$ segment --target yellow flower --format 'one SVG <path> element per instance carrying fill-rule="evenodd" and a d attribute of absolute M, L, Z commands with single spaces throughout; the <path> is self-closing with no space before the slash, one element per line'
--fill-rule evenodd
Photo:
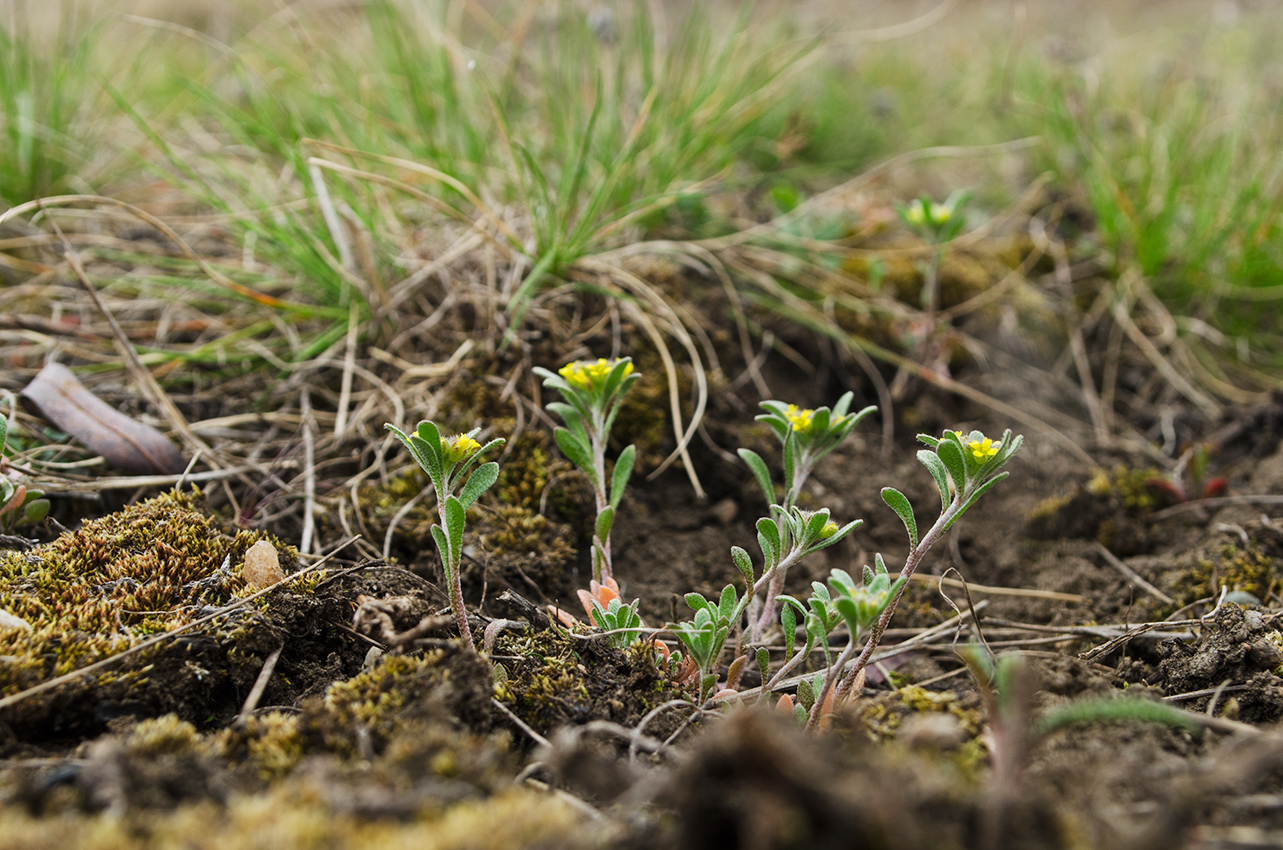
<path fill-rule="evenodd" d="M 812 409 L 801 409 L 794 405 L 790 404 L 785 413 L 786 419 L 791 423 L 793 430 L 802 434 L 808 433 L 812 425 L 815 411 Z"/>
<path fill-rule="evenodd" d="M 924 214 L 920 203 L 912 203 L 905 211 L 905 217 L 911 224 L 920 225 L 924 222 Z"/>
<path fill-rule="evenodd" d="M 819 535 L 821 539 L 830 539 L 838 530 L 838 524 L 834 521 L 830 520 L 822 528 Z"/>
<path fill-rule="evenodd" d="M 583 390 L 590 390 L 603 382 L 618 363 L 618 359 L 608 360 L 604 358 L 600 358 L 595 361 L 586 360 L 569 363 L 559 369 L 557 373 L 573 386 Z M 632 362 L 625 364 L 623 377 L 627 377 L 633 370 Z"/>
<path fill-rule="evenodd" d="M 986 437 L 982 440 L 973 440 L 968 443 L 968 448 L 971 452 L 975 460 L 982 462 L 986 461 L 997 453 L 1001 445 Z"/>
<path fill-rule="evenodd" d="M 950 207 L 942 204 L 931 204 L 930 214 L 933 223 L 941 224 L 949 220 L 953 211 Z"/>
<path fill-rule="evenodd" d="M 442 461 L 447 466 L 456 464 L 470 457 L 480 449 L 481 445 L 476 440 L 465 434 L 458 434 L 451 437 L 441 439 Z"/>

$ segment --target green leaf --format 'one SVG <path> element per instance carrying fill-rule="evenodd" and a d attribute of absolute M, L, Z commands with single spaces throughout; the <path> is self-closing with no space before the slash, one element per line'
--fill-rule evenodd
<path fill-rule="evenodd" d="M 466 524 L 466 511 L 459 499 L 453 495 L 447 497 L 443 509 L 443 516 L 450 545 L 451 553 L 456 563 L 461 553 L 461 545 L 463 532 Z"/>
<path fill-rule="evenodd" d="M 917 453 L 917 458 L 928 470 L 934 479 L 940 496 L 942 512 L 947 509 L 950 498 L 950 489 L 947 468 L 935 452 L 920 449 Z"/>
<path fill-rule="evenodd" d="M 857 519 L 852 521 L 841 527 L 830 537 L 819 541 L 807 549 L 807 554 L 813 553 L 837 544 L 854 530 L 864 524 L 863 519 Z"/>
<path fill-rule="evenodd" d="M 768 505 L 774 502 L 774 489 L 766 463 L 758 454 L 749 449 L 741 448 L 737 451 L 741 459 L 748 465 L 764 494 Z"/>
<path fill-rule="evenodd" d="M 831 413 L 829 409 L 824 406 L 815 410 L 812 418 L 811 433 L 815 435 L 824 435 L 828 433 L 831 417 Z"/>
<path fill-rule="evenodd" d="M 798 440 L 796 433 L 790 428 L 786 433 L 784 441 L 783 461 L 786 499 L 794 486 L 797 462 Z"/>
<path fill-rule="evenodd" d="M 1097 697 L 1077 700 L 1047 713 L 1037 725 L 1037 734 L 1044 735 L 1063 726 L 1103 722 L 1158 723 L 1194 730 L 1198 725 L 1190 714 L 1183 710 L 1158 701 L 1123 697 Z"/>
<path fill-rule="evenodd" d="M 447 538 L 444 531 L 437 524 L 431 527 L 431 533 L 440 557 L 446 571 L 447 579 L 451 579 L 452 567 L 452 559 Z"/>
<path fill-rule="evenodd" d="M 487 462 L 477 469 L 468 480 L 458 498 L 464 508 L 470 507 L 479 497 L 483 493 L 493 485 L 497 479 L 499 472 L 499 465 L 495 462 Z"/>
<path fill-rule="evenodd" d="M 933 450 L 937 448 L 940 442 L 939 439 L 927 434 L 918 434 L 916 438 L 918 441 L 928 446 Z"/>
<path fill-rule="evenodd" d="M 692 592 L 686 594 L 684 598 L 688 606 L 697 613 L 710 607 L 710 603 L 699 593 Z"/>
<path fill-rule="evenodd" d="M 795 640 L 796 630 L 796 615 L 793 606 L 789 604 L 784 604 L 781 611 L 781 622 L 783 629 L 783 634 L 785 645 L 785 655 L 786 659 L 792 657 Z"/>
<path fill-rule="evenodd" d="M 29 501 L 25 504 L 24 511 L 26 521 L 30 523 L 38 523 L 44 520 L 47 516 L 51 507 L 51 502 L 46 499 L 37 499 L 34 501 Z"/>
<path fill-rule="evenodd" d="M 7 418 L 2 414 L 0 414 L 0 454 L 2 454 L 7 441 L 7 435 L 8 427 Z"/>
<path fill-rule="evenodd" d="M 557 428 L 554 433 L 555 441 L 563 453 L 582 471 L 587 475 L 594 488 L 599 490 L 601 486 L 594 467 L 590 448 L 569 430 L 564 428 Z"/>
<path fill-rule="evenodd" d="M 616 462 L 612 476 L 609 501 L 611 507 L 617 509 L 632 473 L 635 461 L 636 451 L 635 446 L 629 444 L 620 454 Z"/>
<path fill-rule="evenodd" d="M 816 697 L 812 687 L 810 681 L 805 678 L 798 682 L 797 691 L 798 704 L 802 706 L 808 714 L 815 702 Z"/>
<path fill-rule="evenodd" d="M 441 469 L 439 443 L 436 444 L 436 452 L 429 451 L 426 444 L 417 434 L 407 435 L 390 423 L 385 423 L 385 429 L 392 431 L 411 453 L 420 467 L 427 473 L 435 488 L 441 491 Z"/>
<path fill-rule="evenodd" d="M 890 487 L 886 487 L 881 490 L 881 495 L 884 502 L 895 511 L 902 521 L 908 533 L 911 548 L 916 548 L 918 544 L 918 534 L 916 521 L 911 503 L 906 496 L 896 489 Z"/>
<path fill-rule="evenodd" d="M 624 357 L 618 360 L 611 369 L 602 385 L 602 397 L 608 399 L 612 397 L 620 387 L 621 382 L 624 380 L 624 374 L 631 362 L 631 358 Z"/>
<path fill-rule="evenodd" d="M 935 451 L 947 469 L 952 480 L 957 494 L 961 494 L 964 490 L 967 482 L 966 469 L 966 463 L 962 449 L 958 443 L 951 439 L 942 440 Z"/>
<path fill-rule="evenodd" d="M 775 522 L 767 518 L 762 518 L 757 521 L 758 539 L 759 545 L 762 550 L 768 568 L 778 563 L 780 558 L 781 542 L 779 530 Z"/>
<path fill-rule="evenodd" d="M 560 416 L 567 427 L 582 439 L 586 439 L 586 432 L 582 415 L 574 406 L 561 402 L 550 402 L 545 406 L 548 410 Z"/>
<path fill-rule="evenodd" d="M 745 550 L 737 546 L 733 546 L 731 550 L 731 555 L 734 563 L 744 577 L 750 590 L 754 582 L 754 571 L 750 556 Z"/>
<path fill-rule="evenodd" d="M 595 537 L 603 543 L 609 539 L 613 523 L 615 512 L 611 507 L 607 506 L 598 514 L 595 525 Z"/>
<path fill-rule="evenodd" d="M 429 447 L 435 449 L 435 453 L 440 461 L 440 449 L 441 435 L 439 430 L 435 423 L 430 420 L 424 420 L 419 423 L 416 429 L 415 436 L 427 443 Z"/>
<path fill-rule="evenodd" d="M 765 684 L 769 679 L 770 653 L 766 647 L 758 647 L 756 651 L 756 658 L 761 675 L 762 681 Z"/>
<path fill-rule="evenodd" d="M 835 618 L 830 622 L 816 614 L 809 614 L 804 622 L 807 635 L 807 643 L 806 647 L 808 652 L 818 643 L 824 640 L 828 633 L 836 624 L 839 619 Z"/>
<path fill-rule="evenodd" d="M 737 603 L 737 593 L 733 585 L 728 584 L 724 589 L 721 595 L 718 606 L 718 612 L 721 618 L 729 622 L 735 610 Z"/>

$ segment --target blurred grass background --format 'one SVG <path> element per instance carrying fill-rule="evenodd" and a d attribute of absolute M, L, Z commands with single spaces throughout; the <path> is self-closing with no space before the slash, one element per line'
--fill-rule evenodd
<path fill-rule="evenodd" d="M 0 209 L 63 193 L 104 195 L 136 203 L 163 218 L 217 216 L 247 260 L 224 270 L 238 282 L 333 322 L 290 351 L 291 358 L 313 357 L 390 301 L 386 283 L 405 275 L 407 246 L 422 242 L 429 220 L 490 221 L 516 265 L 506 295 L 515 323 L 526 299 L 586 255 L 660 236 L 718 237 L 768 220 L 890 158 L 930 146 L 981 146 L 1032 138 L 1034 142 L 996 157 L 956 156 L 883 187 L 909 196 L 970 186 L 982 211 L 997 214 L 1044 174 L 1074 258 L 1092 257 L 1117 280 L 1138 277 L 1175 317 L 1173 330 L 1253 368 L 1279 366 L 1280 328 L 1273 308 L 1283 294 L 1281 115 L 1280 21 L 1269 3 L 890 2 L 721 4 L 557 2 L 298 2 L 263 11 L 253 3 L 42 3 L 8 0 L 0 11 Z M 151 260 L 134 281 L 228 294 L 179 259 L 160 275 Z"/>

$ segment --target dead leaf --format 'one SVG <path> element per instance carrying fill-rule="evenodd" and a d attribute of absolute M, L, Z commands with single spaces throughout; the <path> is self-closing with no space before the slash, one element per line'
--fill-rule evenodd
<path fill-rule="evenodd" d="M 129 474 L 178 474 L 186 468 L 186 461 L 172 442 L 156 429 L 134 420 L 105 403 L 86 388 L 66 366 L 51 362 L 46 365 L 21 393 L 22 398 L 57 427 L 71 435 L 112 464 Z"/>

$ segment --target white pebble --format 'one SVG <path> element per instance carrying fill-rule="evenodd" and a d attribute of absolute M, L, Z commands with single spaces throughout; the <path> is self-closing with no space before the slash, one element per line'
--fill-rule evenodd
<path fill-rule="evenodd" d="M 248 585 L 255 588 L 262 588 L 275 584 L 284 578 L 284 574 L 280 566 L 277 550 L 269 541 L 262 540 L 250 547 L 245 554 L 243 566 L 243 575 Z"/>
<path fill-rule="evenodd" d="M 3 609 L 0 609 L 0 630 L 8 630 L 15 629 L 25 631 L 30 631 L 32 626 L 23 619 Z"/>

